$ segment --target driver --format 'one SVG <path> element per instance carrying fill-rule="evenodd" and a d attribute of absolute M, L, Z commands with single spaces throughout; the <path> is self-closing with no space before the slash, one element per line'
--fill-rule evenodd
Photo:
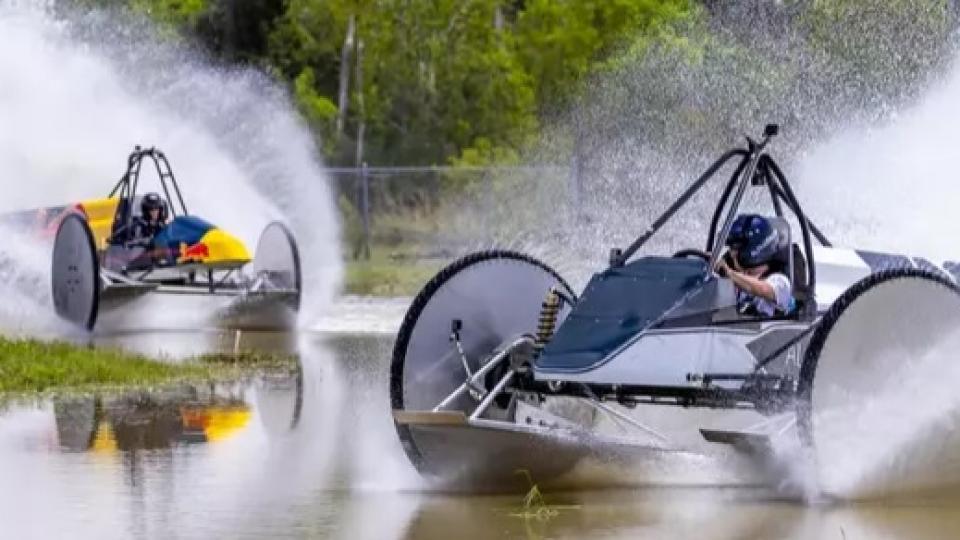
<path fill-rule="evenodd" d="M 152 192 L 146 194 L 141 201 L 141 216 L 135 217 L 133 225 L 133 241 L 149 248 L 153 248 L 153 240 L 156 234 L 160 232 L 166 224 L 167 220 L 167 209 L 163 199 L 156 193 Z"/>
<path fill-rule="evenodd" d="M 738 310 L 743 314 L 757 314 L 768 317 L 790 314 L 795 308 L 795 301 L 792 294 L 792 284 L 784 268 L 775 260 L 781 241 L 779 232 L 766 217 L 752 214 L 740 214 L 735 220 L 726 241 L 729 252 L 717 262 L 717 272 L 722 276 L 728 277 L 738 289 Z"/>

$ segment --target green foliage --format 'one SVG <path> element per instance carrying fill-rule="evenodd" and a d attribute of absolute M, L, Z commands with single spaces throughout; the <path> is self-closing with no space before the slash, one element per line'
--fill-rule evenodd
<path fill-rule="evenodd" d="M 495 146 L 493 142 L 488 138 L 484 137 L 480 137 L 475 140 L 473 145 L 463 149 L 460 156 L 455 157 L 451 159 L 451 164 L 459 166 L 480 166 L 503 165 L 516 165 L 520 163 L 520 158 L 519 154 L 515 148 L 502 146 Z"/>
<path fill-rule="evenodd" d="M 944 0 L 814 0 L 806 15 L 811 37 L 810 42 L 821 55 L 822 70 L 831 73 L 837 81 L 844 81 L 840 92 L 874 93 L 886 97 L 900 92 L 914 80 L 926 72 L 942 58 L 952 30 L 948 3 Z"/>
<path fill-rule="evenodd" d="M 598 77 L 655 77 L 642 95 L 632 95 L 639 85 L 630 80 L 625 88 L 603 91 L 641 104 L 644 131 L 668 134 L 667 126 L 677 118 L 708 126 L 729 125 L 730 103 L 745 96 L 760 115 L 784 108 L 776 100 L 791 88 L 823 94 L 813 100 L 894 102 L 946 58 L 954 22 L 947 0 L 796 0 L 745 4 L 683 0 L 283 0 L 73 0 L 84 5 L 127 6 L 196 37 L 224 59 L 248 61 L 265 67 L 289 83 L 298 107 L 321 140 L 328 163 L 354 165 L 359 123 L 365 124 L 364 161 L 374 165 L 483 165 L 516 162 L 533 145 L 544 125 L 556 119 L 556 113 L 578 107 L 580 98 L 600 93 L 588 85 Z M 347 75 L 347 104 L 338 112 L 341 75 Z M 716 30 L 725 11 L 738 26 L 734 31 Z M 790 47 L 801 41 L 797 55 L 778 56 L 777 47 Z M 356 21 L 355 40 L 345 43 L 350 20 Z M 789 32 L 777 34 L 778 17 Z M 345 118 L 341 133 L 337 131 L 338 114 Z M 625 121 L 620 110 L 611 125 Z M 357 81 L 357 56 L 363 81 Z M 706 86 L 690 82 L 691 73 Z M 345 47 L 348 62 L 341 66 Z"/>
<path fill-rule="evenodd" d="M 385 163 L 443 163 L 482 138 L 495 141 L 498 146 L 522 147 L 535 133 L 538 125 L 532 79 L 522 68 L 513 50 L 511 37 L 493 24 L 499 3 L 495 0 L 420 2 L 410 3 L 399 0 L 384 0 L 363 14 L 358 32 L 363 42 L 364 94 L 367 121 L 371 131 L 371 161 Z"/>
<path fill-rule="evenodd" d="M 307 66 L 294 80 L 294 95 L 298 108 L 312 127 L 321 137 L 321 146 L 329 149 L 335 136 L 335 120 L 338 110 L 336 105 L 329 99 L 317 93 L 315 76 L 313 70 Z"/>
<path fill-rule="evenodd" d="M 340 65 L 340 54 L 346 32 L 349 15 L 348 2 L 340 1 L 290 0 L 285 11 L 277 20 L 267 38 L 268 44 L 266 58 L 286 79 L 293 79 L 309 67 L 315 74 L 315 83 L 319 93 L 332 99 L 337 95 Z"/>
<path fill-rule="evenodd" d="M 673 25 L 691 18 L 694 14 L 692 3 L 687 0 L 531 0 L 524 3 L 524 9 L 517 13 L 517 50 L 525 67 L 537 83 L 538 102 L 543 106 L 565 103 L 567 99 L 580 93 L 585 76 L 615 53 L 628 48 L 636 48 L 658 38 Z"/>
<path fill-rule="evenodd" d="M 730 141 L 770 121 L 780 122 L 791 137 L 778 141 L 778 148 L 796 150 L 838 124 L 881 119 L 917 94 L 951 55 L 953 20 L 943 0 L 924 0 L 920 2 L 872 0 L 797 0 L 751 7 L 713 4 L 710 13 L 695 7 L 690 18 L 658 31 L 656 40 L 641 39 L 593 69 L 603 71 L 585 99 L 577 101 L 571 124 L 578 133 L 587 133 L 592 145 L 583 159 L 603 161 L 604 148 L 643 144 L 644 150 L 683 164 L 693 155 L 709 155 L 724 150 Z M 764 21 L 760 26 L 751 16 Z"/>
<path fill-rule="evenodd" d="M 199 38 L 210 50 L 228 60 L 244 60 L 263 65 L 289 82 L 299 109 L 320 138 L 329 161 L 341 164 L 354 164 L 358 123 L 365 123 L 365 161 L 372 164 L 479 164 L 513 162 L 536 140 L 544 113 L 562 106 L 583 90 L 582 80 L 618 51 L 660 39 L 663 30 L 695 15 L 690 0 L 529 0 L 522 2 L 499 0 L 438 0 L 430 2 L 399 0 L 79 0 L 109 5 L 123 4 Z M 347 69 L 349 86 L 343 131 L 336 133 L 340 78 Z M 341 65 L 350 17 L 356 21 L 356 47 L 348 47 L 348 64 Z M 363 81 L 358 85 L 356 63 L 359 55 Z"/>
<path fill-rule="evenodd" d="M 159 22 L 179 26 L 192 26 L 196 24 L 200 17 L 208 8 L 208 0 L 131 0 L 131 7 L 139 11 L 146 13 Z"/>

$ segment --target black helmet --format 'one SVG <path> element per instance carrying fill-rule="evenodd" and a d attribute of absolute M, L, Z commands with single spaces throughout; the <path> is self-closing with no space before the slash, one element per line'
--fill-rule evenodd
<path fill-rule="evenodd" d="M 742 214 L 737 217 L 732 225 L 726 241 L 726 245 L 737 252 L 737 261 L 741 267 L 748 268 L 770 263 L 776 256 L 780 248 L 781 240 L 779 232 L 765 216 L 750 214 Z"/>
<path fill-rule="evenodd" d="M 164 200 L 154 191 L 143 196 L 141 203 L 141 214 L 145 219 L 149 218 L 150 211 L 155 209 L 159 210 L 159 221 L 164 222 L 167 217 L 167 208 Z"/>

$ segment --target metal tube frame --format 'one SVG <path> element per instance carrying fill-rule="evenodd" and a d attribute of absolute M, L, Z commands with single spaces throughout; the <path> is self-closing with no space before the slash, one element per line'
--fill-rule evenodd
<path fill-rule="evenodd" d="M 802 210 L 785 176 L 773 159 L 763 151 L 773 136 L 766 136 L 758 143 L 748 138 L 747 148 L 732 149 L 718 159 L 692 184 L 680 196 L 648 229 L 620 254 L 611 260 L 611 266 L 620 266 L 626 263 L 696 192 L 700 190 L 713 175 L 732 158 L 739 156 L 741 160 L 727 184 L 712 217 L 706 247 L 711 256 L 709 269 L 713 267 L 738 209 L 748 182 L 752 181 L 755 174 L 760 174 L 768 185 L 774 210 L 779 217 L 784 213 L 780 200 L 795 214 L 800 224 L 807 264 L 808 287 L 815 290 L 816 274 L 811 239 L 811 232 L 824 247 L 831 247 L 831 243 L 809 219 Z M 719 233 L 717 227 L 734 187 L 738 187 Z"/>
<path fill-rule="evenodd" d="M 478 419 L 480 415 L 488 409 L 490 405 L 497 396 L 512 379 L 516 372 L 511 368 L 486 395 L 479 405 L 469 417 L 471 421 Z"/>
<path fill-rule="evenodd" d="M 455 345 L 459 357 L 466 374 L 468 380 L 472 378 L 473 374 L 469 367 L 465 352 L 460 341 L 459 331 L 455 331 L 451 332 L 450 339 Z"/>
<path fill-rule="evenodd" d="M 734 220 L 747 187 L 756 172 L 760 157 L 759 153 L 751 146 L 749 161 L 740 178 L 737 189 L 720 232 L 712 242 L 709 252 L 710 257 L 708 269 L 712 269 L 715 267 L 720 255 L 721 247 L 728 236 Z M 724 207 L 726 200 L 721 200 L 719 207 Z M 715 275 L 711 271 L 707 277 Z"/>
<path fill-rule="evenodd" d="M 138 190 L 139 178 L 142 167 L 142 162 L 145 157 L 149 157 L 153 162 L 166 198 L 170 204 L 171 216 L 176 217 L 181 213 L 185 216 L 189 214 L 174 174 L 168 160 L 164 154 L 155 148 L 143 149 L 137 145 L 134 150 L 128 157 L 128 163 L 127 170 L 121 178 L 108 194 L 108 197 L 117 197 L 131 202 Z M 125 227 L 129 228 L 132 224 L 133 216 L 133 209 L 129 208 L 127 212 Z M 176 199 L 171 196 L 170 186 Z M 180 213 L 178 210 L 175 202 L 179 204 Z"/>
<path fill-rule="evenodd" d="M 720 197 L 720 201 L 726 201 L 729 197 L 748 162 L 747 158 L 743 158 L 735 170 L 731 175 Z M 718 204 L 711 219 L 710 226 L 706 242 L 705 251 L 709 252 L 713 248 L 712 243 L 716 233 L 716 227 L 721 217 L 724 206 L 723 204 Z"/>
<path fill-rule="evenodd" d="M 440 411 L 462 395 L 490 371 L 500 362 L 508 357 L 511 351 L 516 347 L 530 338 L 523 337 L 516 340 L 494 356 L 471 376 L 470 376 L 458 387 L 445 398 L 436 406 L 432 410 L 434 413 Z"/>
<path fill-rule="evenodd" d="M 588 395 L 589 399 L 587 401 L 596 408 L 601 411 L 631 425 L 645 433 L 652 436 L 660 441 L 664 443 L 671 443 L 670 439 L 652 428 L 649 427 L 621 412 L 608 406 L 599 399 L 588 387 L 584 386 L 584 390 Z"/>
<path fill-rule="evenodd" d="M 614 262 L 616 266 L 622 265 L 660 229 L 691 197 L 724 165 L 731 159 L 737 156 L 747 159 L 748 151 L 741 149 L 734 149 L 725 153 L 718 159 L 689 187 L 681 195 L 648 229 L 627 248 L 623 252 Z"/>
<path fill-rule="evenodd" d="M 559 388 L 550 388 L 548 382 L 523 380 L 523 390 L 550 396 L 564 396 L 576 398 L 586 398 L 609 399 L 621 402 L 646 403 L 700 408 L 731 409 L 737 408 L 775 410 L 788 408 L 794 400 L 795 396 L 790 385 L 781 385 L 781 390 L 763 389 L 758 388 L 750 390 L 730 389 L 714 386 L 664 387 L 660 386 L 584 383 L 573 386 L 564 385 Z M 781 378 L 773 375 L 755 374 L 730 374 L 710 373 L 711 380 L 743 380 L 760 379 L 773 382 Z"/>

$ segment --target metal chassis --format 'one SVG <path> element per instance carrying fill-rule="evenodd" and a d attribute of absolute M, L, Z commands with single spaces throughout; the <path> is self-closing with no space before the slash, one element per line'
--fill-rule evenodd
<path fill-rule="evenodd" d="M 703 437 L 709 441 L 749 447 L 750 451 L 761 451 L 774 439 L 783 435 L 797 423 L 795 412 L 796 383 L 776 376 L 757 376 L 755 380 L 768 383 L 766 388 L 757 387 L 747 391 L 709 387 L 669 388 L 650 386 L 606 385 L 534 381 L 528 363 L 518 367 L 511 353 L 534 344 L 532 336 L 521 336 L 497 352 L 476 371 L 468 374 L 464 382 L 431 409 L 426 417 L 420 411 L 407 416 L 402 412 L 395 412 L 395 420 L 404 423 L 423 423 L 548 434 L 558 432 L 583 433 L 584 427 L 563 424 L 551 425 L 525 424 L 515 420 L 501 420 L 483 417 L 500 393 L 511 392 L 517 399 L 528 395 L 538 402 L 549 396 L 575 398 L 607 417 L 624 432 L 629 428 L 642 435 L 641 439 L 628 436 L 625 442 L 663 448 L 672 447 L 673 441 L 652 427 L 608 405 L 611 401 L 631 409 L 639 404 L 755 410 L 769 417 L 737 432 L 723 432 L 701 429 Z M 506 372 L 488 392 L 479 388 L 486 376 L 504 363 L 508 365 Z M 471 412 L 446 409 L 465 394 L 471 395 L 479 402 Z M 729 377 L 747 379 L 742 374 Z M 717 379 L 725 378 L 723 374 L 714 374 Z M 450 339 L 456 339 L 453 332 Z"/>
<path fill-rule="evenodd" d="M 471 415 L 471 419 L 479 418 L 489 407 L 494 399 L 507 385 L 516 378 L 513 390 L 521 392 L 531 392 L 546 396 L 561 396 L 587 399 L 595 402 L 612 401 L 628 406 L 634 406 L 641 403 L 711 408 L 740 408 L 755 409 L 767 412 L 778 412 L 792 405 L 796 390 L 796 382 L 789 377 L 755 372 L 751 374 L 729 374 L 713 373 L 688 377 L 691 382 L 701 382 L 703 386 L 679 387 L 555 382 L 534 380 L 529 365 L 514 366 L 519 362 L 512 358 L 513 352 L 524 345 L 532 345 L 534 339 L 525 335 L 512 342 L 485 361 L 480 369 L 473 373 L 469 373 L 465 381 L 432 409 L 434 413 L 443 410 L 461 396 L 472 390 L 481 398 L 480 404 Z M 504 361 L 511 364 L 506 373 L 490 391 L 480 390 L 484 377 Z M 742 381 L 750 384 L 747 389 L 731 390 L 710 385 L 717 381 Z"/>
<path fill-rule="evenodd" d="M 101 281 L 104 289 L 119 285 L 126 286 L 141 287 L 146 292 L 158 294 L 183 295 L 207 295 L 233 297 L 246 296 L 295 294 L 295 290 L 271 289 L 267 291 L 258 290 L 259 281 L 255 280 L 249 283 L 227 282 L 231 275 L 237 272 L 238 268 L 224 269 L 225 273 L 218 281 L 214 279 L 213 269 L 207 271 L 208 277 L 207 281 L 192 281 L 188 272 L 183 273 L 185 277 L 166 280 L 154 280 L 146 279 L 155 269 L 146 270 L 138 277 L 133 277 L 109 270 L 101 269 Z"/>

